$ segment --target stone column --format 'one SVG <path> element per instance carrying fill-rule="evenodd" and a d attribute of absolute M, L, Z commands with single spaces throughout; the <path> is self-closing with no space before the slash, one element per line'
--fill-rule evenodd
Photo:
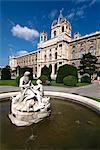
<path fill-rule="evenodd" d="M 54 79 L 54 64 L 52 64 L 52 69 L 51 78 Z"/>

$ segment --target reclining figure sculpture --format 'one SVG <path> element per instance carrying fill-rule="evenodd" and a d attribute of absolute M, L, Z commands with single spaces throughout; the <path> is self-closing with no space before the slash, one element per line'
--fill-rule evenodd
<path fill-rule="evenodd" d="M 26 71 L 24 74 L 24 76 L 20 78 L 19 88 L 20 86 L 21 90 L 16 97 L 12 97 L 11 108 L 11 114 L 9 114 L 9 119 L 10 117 L 11 122 L 17 126 L 27 126 L 33 124 L 31 123 L 36 123 L 43 119 L 44 117 L 49 116 L 50 112 L 50 101 L 49 103 L 50 97 L 44 97 L 44 92 L 43 88 L 42 81 L 38 79 L 36 82 L 37 84 L 35 87 L 29 79 L 30 72 Z"/>

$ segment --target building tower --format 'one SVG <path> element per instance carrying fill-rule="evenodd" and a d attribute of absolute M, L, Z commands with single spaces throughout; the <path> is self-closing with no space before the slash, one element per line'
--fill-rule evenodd
<path fill-rule="evenodd" d="M 64 35 L 64 38 L 65 36 L 66 40 L 70 40 L 71 36 L 71 29 L 72 31 L 71 26 L 69 22 L 70 21 L 65 20 L 67 19 L 62 15 L 62 10 L 60 10 L 60 13 L 57 19 L 58 20 L 54 20 L 51 26 L 51 38 L 54 38 Z"/>
<path fill-rule="evenodd" d="M 40 35 L 40 43 L 44 43 L 43 42 L 47 41 L 47 33 L 45 32 L 41 32 Z"/>

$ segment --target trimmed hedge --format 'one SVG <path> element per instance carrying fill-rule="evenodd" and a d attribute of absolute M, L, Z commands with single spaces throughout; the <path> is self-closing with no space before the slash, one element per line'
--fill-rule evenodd
<path fill-rule="evenodd" d="M 91 76 L 87 73 L 86 73 L 82 75 L 82 77 L 86 76 L 90 77 Z"/>
<path fill-rule="evenodd" d="M 74 76 L 68 75 L 70 76 L 66 76 L 63 80 L 64 85 L 71 86 L 76 86 L 77 82 L 77 78 Z"/>
<path fill-rule="evenodd" d="M 85 75 L 81 77 L 81 83 L 91 83 L 91 77 L 90 77 L 86 75 Z"/>
<path fill-rule="evenodd" d="M 11 73 L 10 68 L 11 67 L 7 66 L 1 70 L 1 80 L 10 80 L 11 78 Z"/>
<path fill-rule="evenodd" d="M 48 81 L 51 81 L 51 68 L 49 68 L 45 65 L 41 70 L 41 76 L 44 75 L 48 78 Z"/>
<path fill-rule="evenodd" d="M 64 76 L 65 77 L 71 75 L 76 77 L 78 82 L 78 72 L 76 67 L 75 66 L 66 64 L 67 65 L 60 66 L 58 70 L 56 81 L 58 83 L 63 83 Z"/>
<path fill-rule="evenodd" d="M 26 71 L 29 71 L 30 72 L 30 76 L 29 77 L 31 81 L 33 78 L 33 68 L 28 67 L 26 66 L 22 68 L 19 66 L 17 67 L 16 68 L 16 74 L 18 69 L 19 74 L 18 72 L 18 76 L 23 76 Z"/>
<path fill-rule="evenodd" d="M 46 85 L 48 81 L 48 77 L 44 75 L 41 75 L 39 79 L 43 82 L 42 83 Z"/>

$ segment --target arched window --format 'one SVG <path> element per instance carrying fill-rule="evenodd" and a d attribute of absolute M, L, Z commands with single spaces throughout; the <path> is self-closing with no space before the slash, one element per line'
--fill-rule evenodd
<path fill-rule="evenodd" d="M 75 66 L 75 62 L 71 62 L 73 63 L 71 64 Z"/>
<path fill-rule="evenodd" d="M 62 44 L 59 44 L 59 48 L 62 49 Z"/>
<path fill-rule="evenodd" d="M 46 62 L 46 56 L 45 54 L 44 59 Z"/>
<path fill-rule="evenodd" d="M 57 62 L 54 66 L 54 74 L 58 73 L 57 72 Z"/>
<path fill-rule="evenodd" d="M 43 36 L 41 36 L 41 41 L 43 41 Z"/>
<path fill-rule="evenodd" d="M 55 54 L 55 59 L 57 59 L 57 51 Z"/>
<path fill-rule="evenodd" d="M 44 40 L 45 42 L 47 38 L 45 37 L 47 36 L 44 36 Z"/>
<path fill-rule="evenodd" d="M 53 59 L 52 58 L 51 52 L 49 55 L 49 60 Z"/>
<path fill-rule="evenodd" d="M 56 31 L 54 31 L 54 38 L 56 35 Z"/>
<path fill-rule="evenodd" d="M 90 53 L 93 55 L 94 55 L 94 50 L 93 46 L 89 48 L 88 51 Z"/>
<path fill-rule="evenodd" d="M 62 32 L 64 32 L 64 25 L 62 28 Z"/>
<path fill-rule="evenodd" d="M 83 50 L 83 48 L 81 48 L 80 51 L 80 58 L 82 58 L 84 53 Z"/>
<path fill-rule="evenodd" d="M 76 53 L 74 48 L 73 50 L 72 48 L 72 59 L 75 59 L 76 55 L 74 54 Z"/>

